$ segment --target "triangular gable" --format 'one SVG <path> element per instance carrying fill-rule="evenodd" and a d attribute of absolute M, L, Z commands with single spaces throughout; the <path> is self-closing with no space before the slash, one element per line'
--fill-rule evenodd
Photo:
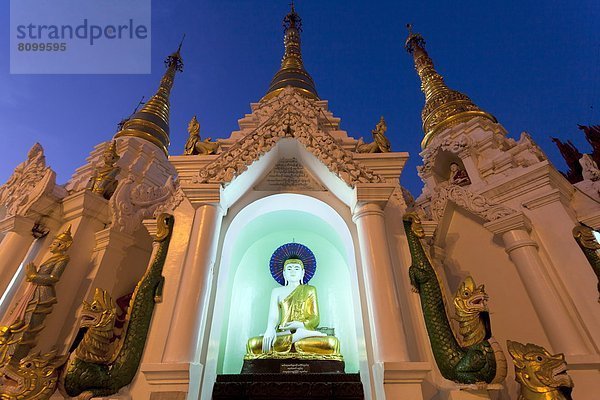
<path fill-rule="evenodd" d="M 254 114 L 259 122 L 259 126 L 225 151 L 200 171 L 195 183 L 214 183 L 227 184 L 242 173 L 255 161 L 274 147 L 281 138 L 293 138 L 299 142 L 331 171 L 349 186 L 353 187 L 358 183 L 381 183 L 386 182 L 383 178 L 369 169 L 353 160 L 352 153 L 342 148 L 328 132 L 326 126 L 322 126 L 321 120 L 326 120 L 323 110 L 313 100 L 307 99 L 299 95 L 291 88 L 287 88 L 280 95 L 254 110 Z"/>

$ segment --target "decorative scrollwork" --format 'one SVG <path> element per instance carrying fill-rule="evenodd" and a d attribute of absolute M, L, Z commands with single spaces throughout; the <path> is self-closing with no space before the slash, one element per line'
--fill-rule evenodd
<path fill-rule="evenodd" d="M 6 216 L 22 215 L 26 212 L 35 200 L 45 192 L 47 188 L 51 189 L 54 185 L 52 178 L 53 173 L 51 169 L 46 166 L 44 152 L 42 147 L 39 143 L 35 143 L 28 153 L 27 160 L 17 166 L 9 179 L 4 185 L 0 187 L 0 205 L 4 205 L 7 210 Z"/>
<path fill-rule="evenodd" d="M 149 218 L 157 215 L 162 212 L 171 211 L 182 201 L 184 195 L 177 181 L 170 176 L 164 186 L 153 185 L 145 182 L 141 183 L 136 181 L 131 175 L 120 183 L 109 203 L 112 216 L 112 226 L 122 232 L 131 233 L 138 229 L 143 219 Z"/>
<path fill-rule="evenodd" d="M 431 212 L 434 220 L 439 220 L 443 217 L 448 202 L 452 202 L 458 206 L 463 208 L 481 217 L 487 221 L 492 221 L 516 213 L 516 210 L 506 207 L 491 201 L 481 195 L 472 192 L 462 187 L 455 185 L 439 185 L 436 189 L 431 202 Z"/>

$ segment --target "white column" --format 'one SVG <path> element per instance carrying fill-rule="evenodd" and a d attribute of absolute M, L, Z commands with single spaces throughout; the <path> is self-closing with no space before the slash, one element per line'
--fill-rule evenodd
<path fill-rule="evenodd" d="M 520 277 L 527 291 L 533 306 L 555 351 L 571 354 L 588 354 L 588 350 L 584 341 L 576 326 L 576 322 L 570 317 L 568 311 L 560 299 L 546 271 L 546 267 L 543 263 L 538 253 L 538 244 L 529 236 L 530 224 L 524 215 L 520 213 L 485 224 L 486 228 L 502 237 L 506 251 L 516 267 Z"/>
<path fill-rule="evenodd" d="M 373 340 L 374 362 L 391 362 L 408 361 L 408 354 L 405 335 L 402 324 L 402 319 L 390 257 L 384 219 L 384 213 L 381 206 L 374 202 L 366 202 L 358 205 L 354 210 L 353 219 L 357 226 L 359 243 L 368 309 L 368 317 Z"/>
<path fill-rule="evenodd" d="M 4 239 L 0 243 L 0 298 L 4 293 L 31 245 L 34 239 L 32 231 L 35 222 L 25 217 L 17 216 L 13 216 L 0 222 L 0 231 L 6 232 Z"/>
<path fill-rule="evenodd" d="M 67 253 L 71 258 L 56 286 L 56 290 L 58 303 L 54 305 L 52 313 L 46 317 L 44 331 L 39 337 L 42 348 L 48 348 L 54 345 L 60 346 L 64 345 L 66 337 L 78 323 L 77 311 L 88 289 L 89 281 L 85 279 L 92 265 L 91 257 L 95 242 L 95 233 L 103 229 L 110 220 L 107 200 L 87 190 L 82 190 L 64 198 L 62 204 L 64 221 L 62 227 L 53 234 L 63 232 L 70 224 L 73 242 Z"/>
<path fill-rule="evenodd" d="M 192 205 L 196 208 L 192 228 L 192 233 L 189 240 L 188 252 L 183 268 L 175 310 L 165 348 L 163 362 L 192 362 L 195 355 L 195 349 L 204 326 L 207 312 L 207 303 L 209 296 L 216 251 L 224 212 L 220 205 L 220 185 L 207 184 L 205 189 L 189 193 L 183 188 Z"/>

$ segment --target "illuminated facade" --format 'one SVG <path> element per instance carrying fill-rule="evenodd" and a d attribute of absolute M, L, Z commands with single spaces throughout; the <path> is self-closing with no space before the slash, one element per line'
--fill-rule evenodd
<path fill-rule="evenodd" d="M 553 167 L 527 133 L 514 141 L 492 115 L 478 108 L 466 95 L 447 87 L 434 68 L 420 35 L 411 33 L 405 46 L 414 59 L 425 97 L 420 175 L 425 185 L 416 201 L 398 183 L 409 153 L 390 151 L 383 118 L 373 131 L 373 142 L 366 143 L 346 135 L 303 65 L 300 49 L 301 20 L 293 9 L 285 18 L 285 57 L 265 96 L 239 122 L 239 129 L 224 139 L 202 141 L 195 116 L 188 128 L 190 136 L 183 155 L 169 155 L 169 94 L 183 62 L 179 49 L 166 60 L 168 66 L 156 94 L 124 124 L 113 140 L 99 144 L 65 186 L 56 185 L 54 172 L 45 165 L 42 147 L 37 144 L 0 191 L 0 316 L 5 322 L 19 302 L 37 310 L 44 301 L 26 294 L 28 288 L 52 287 L 57 299 L 34 343 L 71 395 L 86 392 L 109 399 L 210 399 L 219 374 L 239 374 L 247 357 L 247 340 L 262 334 L 268 324 L 271 290 L 279 286 L 268 268 L 273 252 L 284 243 L 302 243 L 314 253 L 317 267 L 310 283 L 318 291 L 319 327 L 333 329 L 326 334 L 337 338 L 347 374 L 358 374 L 366 399 L 517 399 L 519 390 L 512 360 L 520 356 L 518 344 L 508 349 L 506 340 L 538 344 L 552 353 L 564 353 L 574 385 L 574 398 L 592 398 L 600 380 L 600 308 L 593 254 L 581 250 L 571 231 L 581 224 L 600 229 L 599 203 L 577 190 Z M 52 238 L 69 227 L 72 240 L 63 274 L 42 282 L 41 272 L 25 265 L 45 263 Z M 25 385 L 9 375 L 19 368 L 10 357 L 28 328 L 4 327 L 0 353 L 5 386 Z M 104 345 L 91 346 L 91 335 L 101 328 L 80 330 L 80 313 L 91 316 L 102 306 L 111 324 Z M 97 364 L 133 378 L 118 389 L 100 380 L 84 382 L 82 371 Z M 493 367 L 485 376 L 469 349 L 482 345 Z M 466 291 L 474 292 L 466 276 L 485 286 L 475 301 L 454 299 Z M 489 338 L 489 325 L 476 325 L 488 297 L 494 337 Z M 151 287 L 156 306 L 142 307 L 153 273 L 165 278 Z M 437 278 L 427 281 L 411 269 L 411 265 L 431 268 Z M 172 214 L 175 224 L 165 237 L 161 223 L 162 213 Z M 561 381 L 555 386 L 570 387 L 561 370 L 544 382 Z M 422 229 L 417 240 L 406 232 L 409 224 Z M 118 346 L 127 340 L 145 347 L 143 354 L 133 346 Z M 53 392 L 57 383 L 48 381 L 44 389 Z M 58 356 L 71 354 L 65 368 Z M 141 315 L 151 321 L 147 327 L 137 321 Z M 481 307 L 475 314 L 460 305 Z M 446 348 L 441 336 L 455 341 Z M 23 394 L 43 389 L 23 387 Z M 427 254 L 419 259 L 419 245 Z M 64 398 L 59 390 L 51 398 Z"/>

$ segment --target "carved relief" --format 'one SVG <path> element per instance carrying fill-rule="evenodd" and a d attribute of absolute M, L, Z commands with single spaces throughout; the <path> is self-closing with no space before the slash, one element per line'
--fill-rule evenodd
<path fill-rule="evenodd" d="M 429 173 L 430 173 L 435 164 L 435 161 L 440 150 L 449 152 L 453 154 L 458 154 L 470 148 L 472 144 L 470 138 L 469 140 L 465 135 L 455 140 L 448 138 L 445 139 L 435 138 L 421 154 L 423 161 L 423 166 L 417 166 L 418 174 L 422 179 Z"/>
<path fill-rule="evenodd" d="M 152 185 L 145 182 L 137 182 L 131 175 L 120 183 L 109 203 L 112 217 L 112 226 L 122 232 L 132 233 L 139 228 L 143 219 L 149 218 L 157 215 L 162 212 L 171 211 L 177 207 L 183 199 L 184 195 L 177 182 L 170 176 L 164 186 Z"/>
<path fill-rule="evenodd" d="M 433 197 L 431 201 L 431 213 L 434 220 L 438 221 L 443 217 L 446 207 L 449 201 L 464 209 L 469 211 L 481 217 L 487 221 L 491 221 L 516 213 L 516 210 L 503 206 L 489 200 L 483 196 L 472 192 L 466 189 L 456 185 L 439 185 L 436 189 Z"/>
<path fill-rule="evenodd" d="M 28 153 L 28 159 L 17 166 L 9 179 L 4 185 L 0 187 L 0 205 L 4 205 L 7 209 L 7 216 L 24 215 L 34 202 L 46 192 L 53 189 L 54 185 L 53 172 L 50 168 L 46 166 L 44 153 L 42 147 L 39 143 L 35 143 Z"/>
<path fill-rule="evenodd" d="M 266 153 L 282 138 L 289 137 L 297 140 L 333 172 L 350 186 L 360 182 L 369 183 L 381 183 L 385 180 L 378 175 L 354 161 L 351 153 L 338 145 L 333 138 L 324 129 L 320 129 L 317 114 L 323 112 L 315 102 L 295 94 L 293 90 L 284 90 L 278 97 L 256 109 L 255 114 L 260 122 L 258 128 L 247 135 L 224 152 L 214 161 L 206 166 L 192 182 L 197 183 L 228 183 L 247 169 L 249 165 Z"/>

